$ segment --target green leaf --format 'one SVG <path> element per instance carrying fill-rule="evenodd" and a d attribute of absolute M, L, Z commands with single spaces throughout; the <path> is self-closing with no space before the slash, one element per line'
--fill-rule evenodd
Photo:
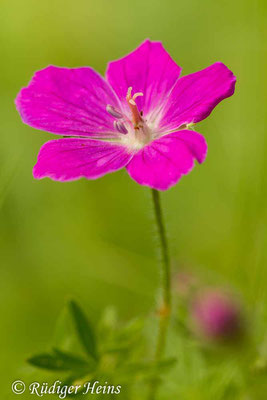
<path fill-rule="evenodd" d="M 80 342 L 87 354 L 97 360 L 98 358 L 96 347 L 96 341 L 94 332 L 86 316 L 83 311 L 80 307 L 76 302 L 72 300 L 69 304 L 70 313 L 71 313 Z"/>
<path fill-rule="evenodd" d="M 133 338 L 137 338 L 137 335 L 140 335 L 144 327 L 144 322 L 142 319 L 136 318 L 128 323 L 127 325 L 123 327 L 119 333 L 119 336 L 120 340 L 130 340 Z"/>
<path fill-rule="evenodd" d="M 107 336 L 113 333 L 117 326 L 118 322 L 117 312 L 115 308 L 111 306 L 110 306 L 105 309 L 101 318 L 98 324 L 98 330 L 103 337 Z"/>
<path fill-rule="evenodd" d="M 174 366 L 177 362 L 177 359 L 175 358 L 169 358 L 164 360 L 163 360 L 156 364 L 156 368 L 160 370 L 162 372 L 166 372 L 170 369 L 174 367 Z"/>
<path fill-rule="evenodd" d="M 121 344 L 121 345 L 114 343 L 109 343 L 105 345 L 101 349 L 103 353 L 121 353 L 129 351 L 129 347 L 128 344 Z"/>
<path fill-rule="evenodd" d="M 58 371 L 84 371 L 86 374 L 94 370 L 96 365 L 95 361 L 92 360 L 91 362 L 85 360 L 78 356 L 71 353 L 64 352 L 55 348 L 53 353 L 44 353 L 31 357 L 28 361 L 30 364 L 43 369 Z"/>
<path fill-rule="evenodd" d="M 65 363 L 61 358 L 54 354 L 44 353 L 31 357 L 28 361 L 29 363 L 34 366 L 40 368 L 49 370 L 60 371 L 67 371 L 71 370 L 70 365 Z"/>
<path fill-rule="evenodd" d="M 92 359 L 86 360 L 79 356 L 75 354 L 68 352 L 60 350 L 61 349 L 54 348 L 53 350 L 55 355 L 66 364 L 64 365 L 68 366 L 69 365 L 71 369 L 75 371 L 79 370 L 83 370 L 87 373 L 94 371 L 96 367 L 96 363 L 94 359 Z"/>
<path fill-rule="evenodd" d="M 77 342 L 76 333 L 74 330 L 72 319 L 69 312 L 69 308 L 65 306 L 61 312 L 56 322 L 54 333 L 52 341 L 52 347 L 61 348 L 65 350 L 69 350 L 77 347 L 72 343 L 75 342 L 77 346 Z"/>

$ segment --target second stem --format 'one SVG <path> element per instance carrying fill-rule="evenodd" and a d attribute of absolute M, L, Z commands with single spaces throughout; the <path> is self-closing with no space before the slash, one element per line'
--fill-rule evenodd
<path fill-rule="evenodd" d="M 160 194 L 158 190 L 152 189 L 152 195 L 155 215 L 158 232 L 160 241 L 161 255 L 161 266 L 162 264 L 161 273 L 161 302 L 159 312 L 159 328 L 156 347 L 155 358 L 155 362 L 159 362 L 164 354 L 166 342 L 169 320 L 171 309 L 171 278 L 170 261 L 168 245 L 166 233 L 166 229 L 164 223 L 161 205 L 160 200 Z M 152 384 L 149 396 L 149 400 L 154 400 L 156 395 L 157 388 L 158 384 Z"/>

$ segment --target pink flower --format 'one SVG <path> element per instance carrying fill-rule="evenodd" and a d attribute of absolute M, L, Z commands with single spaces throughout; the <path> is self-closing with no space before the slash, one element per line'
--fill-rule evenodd
<path fill-rule="evenodd" d="M 218 62 L 198 72 L 179 78 L 181 69 L 172 59 L 160 43 L 147 40 L 134 51 L 122 59 L 109 63 L 105 79 L 89 67 L 71 69 L 50 66 L 36 73 L 28 86 L 22 89 L 15 102 L 23 121 L 32 127 L 50 132 L 65 137 L 57 140 L 51 140 L 43 145 L 38 156 L 38 160 L 33 170 L 34 177 L 38 179 L 49 177 L 54 180 L 67 181 L 81 178 L 94 179 L 125 167 L 132 178 L 140 184 L 163 191 L 176 183 L 185 174 L 189 173 L 194 165 L 194 160 L 202 163 L 206 157 L 207 147 L 205 140 L 200 134 L 190 129 L 192 125 L 206 118 L 220 101 L 234 93 L 235 78 L 230 70 L 223 64 Z"/>
<path fill-rule="evenodd" d="M 242 320 L 240 308 L 232 296 L 218 289 L 209 289 L 199 294 L 193 303 L 192 312 L 193 321 L 198 331 L 203 335 L 209 339 L 233 339 L 241 333 Z"/>

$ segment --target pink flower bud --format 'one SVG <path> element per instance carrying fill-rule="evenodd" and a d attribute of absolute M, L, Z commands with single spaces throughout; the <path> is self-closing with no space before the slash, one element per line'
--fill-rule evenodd
<path fill-rule="evenodd" d="M 192 310 L 192 317 L 194 325 L 198 333 L 209 339 L 233 339 L 241 333 L 242 318 L 241 317 L 241 311 L 235 300 L 228 294 L 218 289 L 208 289 L 198 294 L 193 303 Z"/>

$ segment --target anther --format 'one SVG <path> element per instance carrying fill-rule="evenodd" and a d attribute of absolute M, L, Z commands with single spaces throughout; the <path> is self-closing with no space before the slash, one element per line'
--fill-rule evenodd
<path fill-rule="evenodd" d="M 106 107 L 106 111 L 115 118 L 120 119 L 124 116 L 123 115 L 111 105 L 108 104 Z"/>
<path fill-rule="evenodd" d="M 114 121 L 114 128 L 119 132 L 123 134 L 127 134 L 128 132 L 128 131 L 124 124 L 122 123 L 124 122 L 118 121 Z"/>

